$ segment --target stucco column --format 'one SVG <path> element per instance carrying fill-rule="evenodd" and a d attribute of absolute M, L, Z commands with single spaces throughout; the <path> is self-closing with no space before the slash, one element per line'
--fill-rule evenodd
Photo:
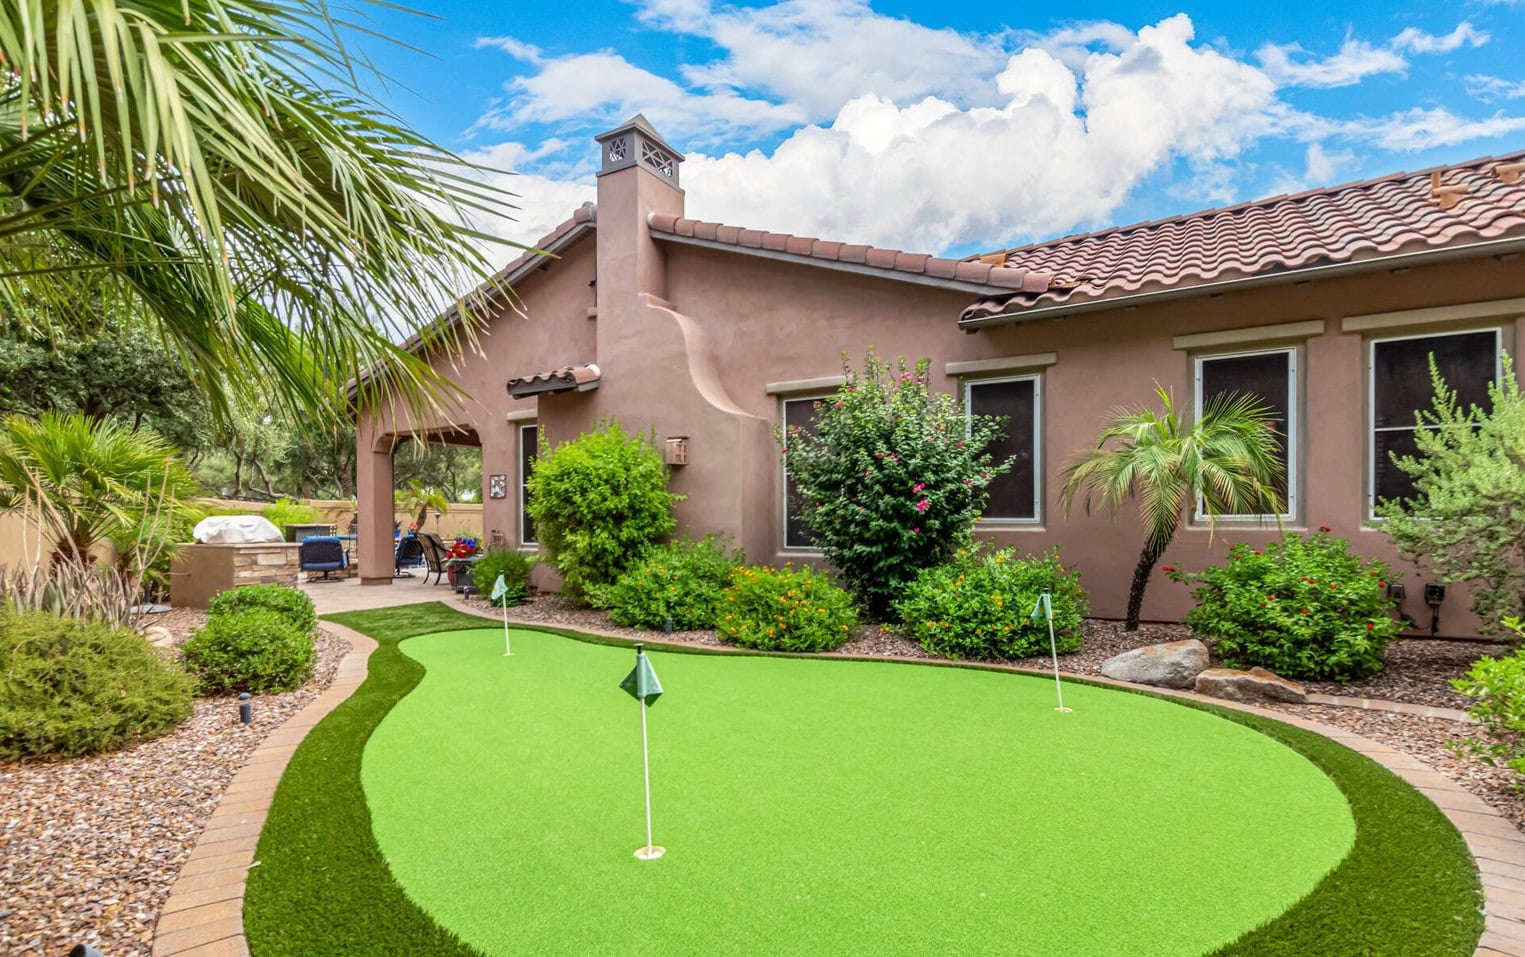
<path fill-rule="evenodd" d="M 356 480 L 358 524 L 358 562 L 361 585 L 391 585 L 393 580 L 394 564 L 393 518 L 394 514 L 393 444 L 391 435 L 377 437 L 374 417 L 361 416 L 357 430 Z"/>

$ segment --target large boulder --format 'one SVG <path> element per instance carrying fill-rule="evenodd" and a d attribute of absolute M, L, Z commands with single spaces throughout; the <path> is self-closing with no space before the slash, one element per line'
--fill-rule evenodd
<path fill-rule="evenodd" d="M 1268 701 L 1294 703 L 1307 703 L 1307 696 L 1302 686 L 1256 666 L 1248 671 L 1233 669 L 1210 669 L 1198 675 L 1193 689 L 1198 693 L 1246 703 L 1259 703 Z"/>
<path fill-rule="evenodd" d="M 1194 638 L 1143 647 L 1125 652 L 1109 659 L 1100 666 L 1102 674 L 1115 680 L 1178 689 L 1192 688 L 1196 677 L 1209 665 L 1209 653 L 1204 643 Z"/>

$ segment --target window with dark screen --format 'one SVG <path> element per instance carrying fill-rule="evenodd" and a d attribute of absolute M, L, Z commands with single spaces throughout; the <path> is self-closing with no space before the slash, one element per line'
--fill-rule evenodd
<path fill-rule="evenodd" d="M 989 499 L 982 516 L 984 521 L 1038 521 L 1040 516 L 1041 476 L 1039 433 L 1041 391 L 1038 376 L 968 382 L 966 386 L 966 408 L 969 414 L 1001 417 L 1006 420 L 1004 437 L 991 448 L 993 462 L 1001 462 L 1013 457 L 1011 470 L 995 478 L 988 487 Z"/>
<path fill-rule="evenodd" d="M 1285 505 L 1279 517 L 1290 518 L 1296 514 L 1297 476 L 1297 398 L 1296 349 L 1287 348 L 1274 350 L 1200 357 L 1196 358 L 1195 411 L 1199 418 L 1213 400 L 1231 394 L 1248 395 L 1270 411 L 1276 431 L 1279 454 L 1285 470 L 1275 488 Z M 1263 510 L 1241 513 L 1242 517 L 1256 517 L 1269 514 Z"/>
<path fill-rule="evenodd" d="M 529 501 L 529 492 L 527 482 L 535 459 L 538 453 L 538 429 L 536 425 L 530 424 L 519 427 L 519 505 L 520 543 L 524 545 L 538 544 L 533 521 L 527 509 Z"/>
<path fill-rule="evenodd" d="M 1463 408 L 1473 405 L 1488 410 L 1488 387 L 1499 375 L 1500 332 L 1499 328 L 1470 332 L 1375 340 L 1371 341 L 1369 410 L 1372 433 L 1368 496 L 1370 507 L 1383 500 L 1413 497 L 1414 488 L 1410 477 L 1393 463 L 1392 455 L 1416 455 L 1416 412 L 1432 407 L 1433 391 L 1429 362 L 1433 355 L 1436 368 Z"/>
<path fill-rule="evenodd" d="M 788 455 L 783 455 L 783 478 L 784 499 L 782 504 L 784 531 L 784 548 L 789 549 L 811 549 L 815 548 L 813 534 L 805 518 L 794 480 L 788 471 Z M 783 400 L 781 411 L 785 449 L 791 429 L 798 428 L 801 432 L 814 436 L 817 432 L 813 414 L 816 406 L 821 400 L 821 396 Z"/>

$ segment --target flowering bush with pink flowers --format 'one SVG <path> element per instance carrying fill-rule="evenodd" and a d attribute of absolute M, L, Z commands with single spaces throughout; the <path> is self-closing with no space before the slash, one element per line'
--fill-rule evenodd
<path fill-rule="evenodd" d="M 833 397 L 818 402 L 815 413 L 816 436 L 796 430 L 778 438 L 800 495 L 799 505 L 821 550 L 840 572 L 842 580 L 869 612 L 882 619 L 920 570 L 944 562 L 965 541 L 986 502 L 988 482 L 1010 468 L 1010 461 L 994 463 L 990 450 L 1003 434 L 1003 419 L 974 415 L 972 423 L 954 395 L 930 391 L 927 359 L 910 367 L 902 357 L 895 366 L 870 351 L 860 372 L 843 360 L 847 380 Z"/>
<path fill-rule="evenodd" d="M 1193 595 L 1198 604 L 1183 620 L 1198 636 L 1211 643 L 1216 654 L 1230 667 L 1261 666 L 1286 677 L 1346 681 L 1381 669 L 1386 645 L 1402 629 L 1391 613 L 1394 603 L 1386 592 L 1390 574 L 1387 564 L 1350 554 L 1346 540 L 1332 537 L 1326 526 L 1310 536 L 1291 533 L 1260 548 L 1243 544 L 1232 546 L 1227 563 L 1195 573 L 1165 568 L 1175 582 L 1199 585 Z"/>

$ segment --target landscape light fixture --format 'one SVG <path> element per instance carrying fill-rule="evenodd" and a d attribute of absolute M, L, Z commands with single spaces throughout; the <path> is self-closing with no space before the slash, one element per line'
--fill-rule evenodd
<path fill-rule="evenodd" d="M 1390 599 L 1396 602 L 1402 602 L 1406 597 L 1406 589 L 1404 585 L 1400 583 L 1391 583 L 1387 585 L 1387 594 Z"/>
<path fill-rule="evenodd" d="M 105 957 L 101 952 L 85 944 L 76 944 L 69 952 L 68 957 Z"/>
<path fill-rule="evenodd" d="M 1445 598 L 1446 590 L 1444 585 L 1433 583 L 1429 583 L 1424 586 L 1424 599 L 1427 606 L 1432 610 L 1432 620 L 1430 629 L 1431 637 L 1438 636 L 1439 618 L 1439 609 Z"/>
<path fill-rule="evenodd" d="M 244 692 L 239 695 L 238 700 L 239 715 L 241 723 L 247 726 L 252 724 L 252 697 L 250 693 Z"/>

